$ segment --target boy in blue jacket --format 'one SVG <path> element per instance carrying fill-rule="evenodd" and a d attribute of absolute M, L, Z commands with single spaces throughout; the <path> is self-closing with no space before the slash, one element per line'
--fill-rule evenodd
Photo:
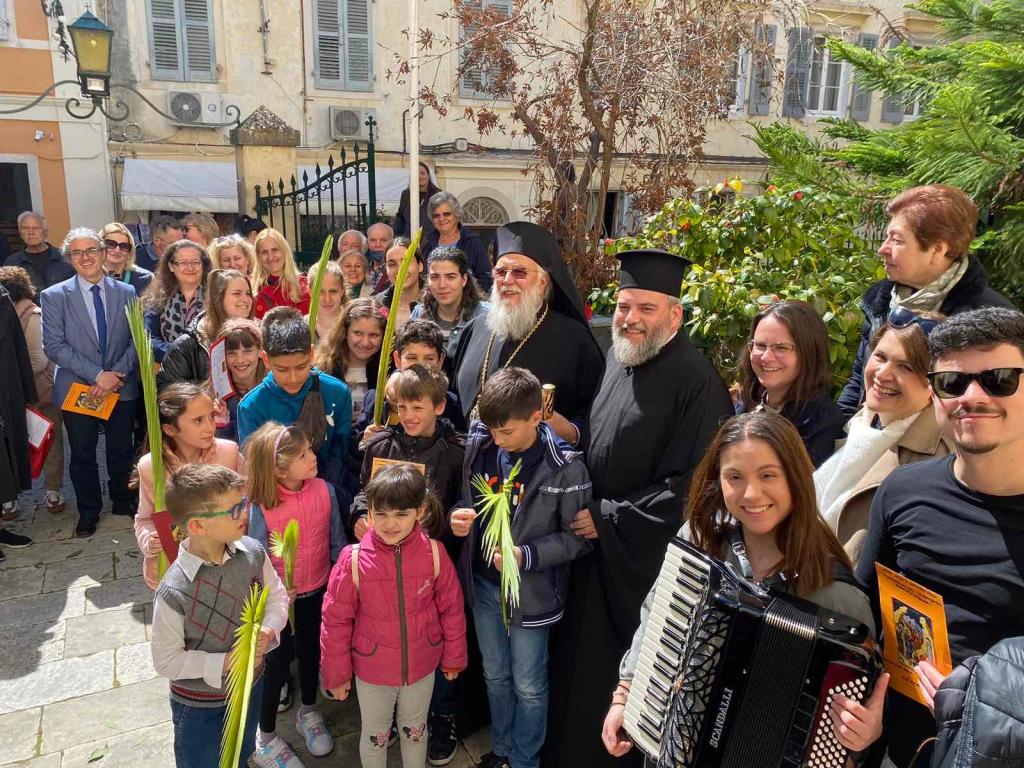
<path fill-rule="evenodd" d="M 301 427 L 310 438 L 318 459 L 318 476 L 334 486 L 345 523 L 353 496 L 346 487 L 347 461 L 352 410 L 350 393 L 347 384 L 312 367 L 313 351 L 309 326 L 297 309 L 281 306 L 269 311 L 263 321 L 263 350 L 260 354 L 268 372 L 264 380 L 247 394 L 238 405 L 238 441 L 243 447 L 247 438 L 264 423 L 272 420 L 287 425 L 295 424 Z"/>
<path fill-rule="evenodd" d="M 472 424 L 465 449 L 462 501 L 451 513 L 451 529 L 456 536 L 469 536 L 462 549 L 458 569 L 468 604 L 472 611 L 482 658 L 492 718 L 491 732 L 493 751 L 484 756 L 480 765 L 489 768 L 537 768 L 545 737 L 548 702 L 548 632 L 564 613 L 570 562 L 590 550 L 590 542 L 574 533 L 570 525 L 576 513 L 591 501 L 592 484 L 581 454 L 560 439 L 542 419 L 541 383 L 533 374 L 523 368 L 507 367 L 489 377 L 478 401 L 480 421 Z M 513 607 L 507 632 L 502 617 L 500 587 L 501 555 L 497 552 L 490 561 L 484 561 L 478 512 L 481 500 L 470 484 L 472 477 L 480 474 L 493 489 L 504 483 L 517 463 L 521 464 L 511 495 L 511 528 L 515 557 L 521 576 L 518 607 Z"/>

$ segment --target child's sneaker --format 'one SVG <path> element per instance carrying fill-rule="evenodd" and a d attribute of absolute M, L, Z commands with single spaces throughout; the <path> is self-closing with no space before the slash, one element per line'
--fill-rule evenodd
<path fill-rule="evenodd" d="M 291 705 L 291 700 L 290 681 L 286 680 L 280 691 L 278 705 L 277 709 L 278 713 L 286 711 Z"/>
<path fill-rule="evenodd" d="M 428 761 L 431 766 L 444 766 L 452 761 L 457 750 L 458 742 L 456 720 L 454 715 L 444 715 L 438 714 L 431 717 L 428 741 Z"/>
<path fill-rule="evenodd" d="M 276 736 L 265 745 L 257 748 L 249 760 L 249 765 L 253 768 L 304 768 L 303 764 L 290 747 L 280 736 Z"/>
<path fill-rule="evenodd" d="M 334 746 L 334 740 L 327 731 L 322 715 L 315 708 L 303 712 L 301 708 L 296 714 L 295 723 L 296 730 L 305 740 L 307 750 L 316 757 L 322 757 L 331 752 Z"/>

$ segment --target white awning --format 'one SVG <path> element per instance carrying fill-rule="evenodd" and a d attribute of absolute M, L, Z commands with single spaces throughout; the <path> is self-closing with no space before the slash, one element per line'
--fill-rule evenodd
<path fill-rule="evenodd" d="M 236 169 L 234 162 L 201 162 L 135 159 L 128 158 L 125 162 L 121 193 L 123 210 L 138 211 L 157 210 L 238 213 Z"/>
<path fill-rule="evenodd" d="M 409 172 L 404 169 L 375 167 L 376 202 L 379 207 L 387 203 L 397 207 L 401 194 L 409 185 Z M 302 186 L 302 175 L 304 171 L 310 183 L 316 178 L 316 166 L 302 165 L 297 168 L 296 182 L 298 186 Z M 356 198 L 356 178 L 349 177 L 344 180 L 348 204 L 354 205 Z M 358 188 L 360 201 L 364 203 L 368 200 L 367 178 L 365 172 L 358 175 Z M 334 197 L 339 209 L 342 198 L 342 191 L 339 184 L 334 191 Z M 326 173 L 326 166 L 321 165 L 321 173 Z M 325 200 L 329 193 L 324 191 Z"/>

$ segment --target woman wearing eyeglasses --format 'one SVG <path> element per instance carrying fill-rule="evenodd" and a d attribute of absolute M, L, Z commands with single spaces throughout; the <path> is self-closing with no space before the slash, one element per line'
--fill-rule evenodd
<path fill-rule="evenodd" d="M 137 296 L 141 296 L 149 286 L 153 278 L 153 273 L 135 264 L 135 241 L 130 231 L 124 224 L 113 222 L 104 226 L 98 233 L 102 239 L 106 248 L 104 266 L 107 275 L 135 287 Z"/>
<path fill-rule="evenodd" d="M 864 402 L 863 371 L 873 330 L 883 323 L 891 310 L 901 305 L 914 312 L 937 312 L 949 317 L 965 311 L 987 307 L 1011 307 L 1010 301 L 989 286 L 986 273 L 979 260 L 968 252 L 975 235 L 979 208 L 961 189 L 938 184 L 909 188 L 889 202 L 886 211 L 890 219 L 878 254 L 884 265 L 886 278 L 871 286 L 862 297 L 861 305 L 865 318 L 860 345 L 851 375 L 838 399 L 840 409 L 852 416 Z"/>
<path fill-rule="evenodd" d="M 162 452 L 165 472 L 168 476 L 184 465 L 193 463 L 218 464 L 246 476 L 246 463 L 236 443 L 215 437 L 214 401 L 204 386 L 195 383 L 177 382 L 166 387 L 157 398 L 162 435 Z M 135 534 L 143 557 L 143 575 L 146 585 L 155 590 L 159 583 L 157 562 L 162 546 L 153 517 L 154 513 L 152 454 L 147 452 L 139 461 L 133 482 L 139 486 L 139 503 L 134 525 Z"/>
<path fill-rule="evenodd" d="M 492 283 L 491 267 L 482 241 L 477 233 L 460 223 L 463 216 L 462 206 L 452 193 L 443 191 L 433 195 L 428 202 L 428 213 L 434 228 L 433 232 L 425 232 L 424 243 L 422 250 L 425 258 L 429 258 L 430 253 L 439 246 L 455 246 L 465 254 L 471 272 L 484 292 L 489 291 Z"/>
<path fill-rule="evenodd" d="M 767 306 L 754 316 L 746 348 L 739 361 L 740 397 L 736 407 L 737 413 L 761 410 L 780 414 L 796 426 L 816 467 L 821 465 L 835 451 L 835 441 L 842 437 L 842 430 L 846 418 L 833 402 L 829 393 L 829 342 L 827 328 L 815 309 L 803 301 L 783 301 Z"/>
<path fill-rule="evenodd" d="M 871 504 L 882 481 L 898 466 L 946 455 L 952 451 L 952 444 L 943 434 L 937 423 L 928 382 L 929 362 L 928 335 L 944 317 L 933 313 L 914 313 L 900 306 L 890 314 L 888 320 L 872 335 L 864 371 L 866 404 L 848 421 L 846 442 L 815 473 L 814 479 L 821 513 L 837 536 L 853 562 L 857 562 L 866 535 Z"/>
<path fill-rule="evenodd" d="M 160 261 L 149 289 L 143 299 L 146 316 L 147 329 L 151 335 L 155 362 L 161 362 L 175 340 L 189 329 L 205 307 L 205 284 L 211 268 L 211 261 L 204 248 L 188 240 L 183 239 L 171 244 Z"/>

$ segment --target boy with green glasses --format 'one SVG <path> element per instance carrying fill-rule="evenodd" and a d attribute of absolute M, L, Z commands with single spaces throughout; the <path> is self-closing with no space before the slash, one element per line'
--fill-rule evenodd
<path fill-rule="evenodd" d="M 262 681 L 261 674 L 263 655 L 277 645 L 280 633 L 288 618 L 289 595 L 261 545 L 245 535 L 249 506 L 241 491 L 245 479 L 221 465 L 186 465 L 167 480 L 165 504 L 176 525 L 188 533 L 176 559 L 163 578 L 155 594 L 151 645 L 155 670 L 169 679 L 176 768 L 217 768 L 227 694 L 225 685 L 235 631 L 240 623 L 243 602 L 255 583 L 270 591 L 256 652 L 256 680 L 251 697 L 239 767 L 245 766 L 254 748 Z"/>

